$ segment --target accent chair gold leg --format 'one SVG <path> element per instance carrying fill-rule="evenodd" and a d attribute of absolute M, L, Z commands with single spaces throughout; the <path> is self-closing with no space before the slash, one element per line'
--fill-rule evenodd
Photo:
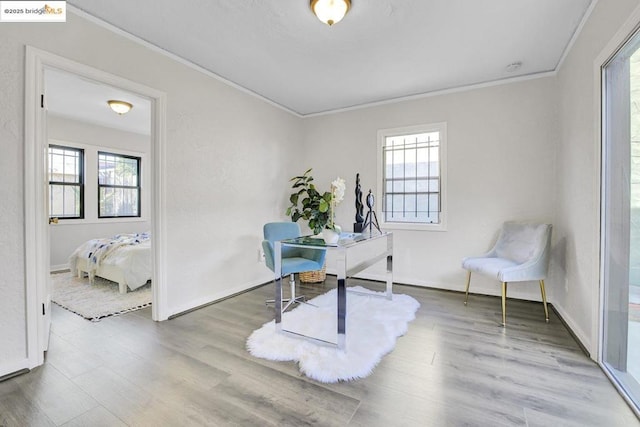
<path fill-rule="evenodd" d="M 549 316 L 546 298 L 546 294 L 545 289 L 544 280 L 539 280 L 541 292 L 544 307 L 545 315 L 545 319 L 548 324 L 549 321 Z"/>
<path fill-rule="evenodd" d="M 506 300 L 507 286 L 507 282 L 502 282 L 502 325 L 506 327 Z"/>
<path fill-rule="evenodd" d="M 464 304 L 467 305 L 468 299 L 469 288 L 471 275 L 471 271 L 468 271 L 467 280 L 466 285 L 465 298 Z"/>

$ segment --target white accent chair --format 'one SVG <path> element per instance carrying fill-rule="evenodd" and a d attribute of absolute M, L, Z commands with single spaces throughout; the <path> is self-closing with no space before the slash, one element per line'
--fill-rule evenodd
<path fill-rule="evenodd" d="M 465 306 L 468 302 L 469 288 L 472 272 L 479 273 L 496 279 L 502 283 L 502 325 L 506 327 L 506 304 L 507 282 L 539 281 L 546 321 L 549 323 L 549 319 L 544 282 L 547 274 L 549 262 L 552 224 L 544 224 L 510 221 L 503 224 L 498 240 L 492 249 L 487 253 L 480 256 L 463 258 L 462 267 L 468 271 L 465 296 Z"/>

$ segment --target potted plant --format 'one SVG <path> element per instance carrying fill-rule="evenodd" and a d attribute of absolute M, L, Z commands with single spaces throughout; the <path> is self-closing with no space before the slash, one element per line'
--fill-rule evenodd
<path fill-rule="evenodd" d="M 335 207 L 344 199 L 345 185 L 345 180 L 339 177 L 331 183 L 330 191 L 320 192 L 313 183 L 314 178 L 311 175 L 311 167 L 302 175 L 291 178 L 293 191 L 290 197 L 291 204 L 287 209 L 286 214 L 291 217 L 292 221 L 296 222 L 301 219 L 306 220 L 310 229 L 317 235 L 325 230 L 330 230 L 339 233 L 341 228 L 335 224 Z"/>

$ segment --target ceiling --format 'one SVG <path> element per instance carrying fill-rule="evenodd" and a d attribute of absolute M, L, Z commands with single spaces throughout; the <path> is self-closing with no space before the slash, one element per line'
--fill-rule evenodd
<path fill-rule="evenodd" d="M 140 134 L 149 135 L 151 127 L 151 102 L 147 99 L 123 90 L 74 75 L 60 70 L 46 68 L 45 72 L 46 104 L 48 114 L 121 130 Z M 126 101 L 132 104 L 133 108 L 126 114 L 119 115 L 112 111 L 106 102 L 111 99 Z"/>
<path fill-rule="evenodd" d="M 311 13 L 308 0 L 191 0 L 185 3 L 172 0 L 101 1 L 90 0 L 69 0 L 68 4 L 222 77 L 300 115 L 307 115 L 522 76 L 528 76 L 555 71 L 593 0 L 352 0 L 352 9 L 343 20 L 331 28 L 323 24 Z M 507 65 L 522 62 L 520 69 L 509 72 Z"/>

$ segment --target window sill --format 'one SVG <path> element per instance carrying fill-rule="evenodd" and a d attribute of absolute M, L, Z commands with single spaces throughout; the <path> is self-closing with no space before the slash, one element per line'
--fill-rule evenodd
<path fill-rule="evenodd" d="M 50 225 L 54 226 L 77 225 L 102 224 L 123 223 L 144 222 L 148 222 L 149 220 L 143 217 L 121 217 L 117 218 L 85 219 L 59 219 L 59 223 Z"/>
<path fill-rule="evenodd" d="M 426 231 L 435 232 L 446 232 L 447 230 L 446 224 L 444 222 L 439 224 L 433 224 L 411 223 L 380 223 L 380 228 L 382 229 L 391 231 L 396 230 Z"/>

